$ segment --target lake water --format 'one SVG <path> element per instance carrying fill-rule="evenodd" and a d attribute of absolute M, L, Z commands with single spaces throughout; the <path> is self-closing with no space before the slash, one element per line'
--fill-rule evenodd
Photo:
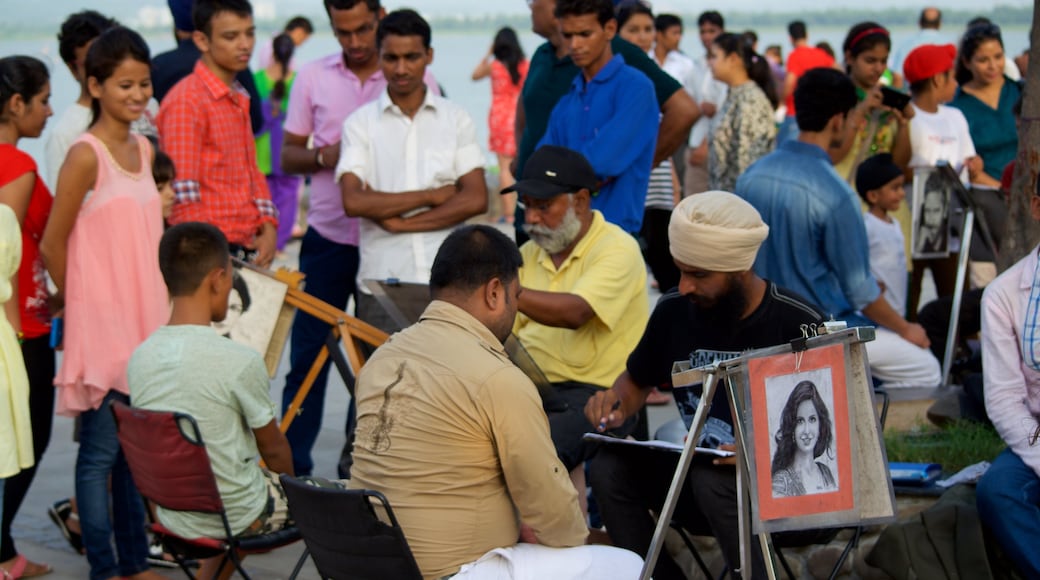
<path fill-rule="evenodd" d="M 433 42 L 434 52 L 433 72 L 451 100 L 461 105 L 472 115 L 478 130 L 478 143 L 487 148 L 487 116 L 491 98 L 489 81 L 471 82 L 470 75 L 478 60 L 486 54 L 495 31 L 490 28 L 486 34 L 456 32 L 439 34 L 434 30 Z M 78 97 L 79 89 L 58 56 L 57 40 L 53 37 L 13 40 L 0 39 L 0 57 L 15 54 L 25 54 L 38 57 L 49 63 L 52 71 L 52 103 L 57 116 Z M 318 57 L 338 51 L 339 47 L 332 35 L 316 21 L 318 32 L 297 51 L 296 62 L 301 64 Z M 1020 54 L 1028 45 L 1028 28 L 1024 26 L 1003 28 L 1006 51 L 1009 55 Z M 816 27 L 810 29 L 810 39 L 814 42 L 825 40 L 835 47 L 839 48 L 848 29 Z M 771 44 L 778 44 L 789 50 L 786 31 L 779 27 L 758 30 L 760 50 Z M 171 34 L 152 34 L 145 37 L 155 55 L 170 49 L 175 45 Z M 43 164 L 43 145 L 47 132 L 39 139 L 21 141 L 20 146 Z M 704 54 L 694 29 L 690 27 L 681 47 L 688 55 Z M 529 57 L 543 40 L 528 31 L 520 31 L 521 42 Z M 913 34 L 915 29 L 892 29 L 893 43 L 897 47 L 902 40 Z M 489 166 L 495 163 L 494 156 L 488 153 Z M 267 42 L 267 37 L 261 37 L 258 42 Z"/>

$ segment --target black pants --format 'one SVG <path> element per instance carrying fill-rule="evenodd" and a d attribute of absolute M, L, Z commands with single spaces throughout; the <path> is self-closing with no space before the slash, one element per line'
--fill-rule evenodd
<path fill-rule="evenodd" d="M 640 236 L 645 243 L 644 258 L 658 284 L 659 290 L 664 293 L 678 285 L 680 274 L 670 253 L 668 234 L 668 228 L 672 210 L 647 208 L 644 213 L 643 223 Z"/>
<path fill-rule="evenodd" d="M 54 411 L 55 391 L 53 380 L 55 373 L 55 355 L 49 344 L 49 337 L 45 335 L 37 338 L 25 340 L 22 346 L 22 353 L 28 374 L 29 384 L 29 408 L 35 461 L 33 467 L 25 469 L 5 480 L 3 498 L 3 518 L 0 524 L 0 561 L 10 560 L 18 554 L 10 533 L 12 523 L 29 489 L 43 455 L 50 441 Z"/>

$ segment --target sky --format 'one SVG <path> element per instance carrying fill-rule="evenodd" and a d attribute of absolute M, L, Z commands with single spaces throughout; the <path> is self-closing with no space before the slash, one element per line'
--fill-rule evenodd
<path fill-rule="evenodd" d="M 167 17 L 166 0 L 49 0 L 41 2 L 27 2 L 23 0 L 0 0 L 0 7 L 4 12 L 5 24 L 37 26 L 60 22 L 68 14 L 84 8 L 93 8 L 108 14 L 119 14 L 123 20 L 131 20 L 126 16 L 144 11 L 151 13 L 151 17 Z M 749 11 L 769 10 L 789 12 L 803 10 L 862 8 L 864 0 L 785 0 L 764 4 L 763 0 L 728 0 L 712 2 L 681 0 L 653 0 L 654 11 L 692 12 L 715 8 L 725 11 Z M 451 16 L 459 14 L 504 13 L 524 13 L 527 9 L 525 0 L 383 0 L 387 7 L 412 7 L 429 16 Z M 1029 0 L 942 0 L 938 1 L 918 0 L 872 0 L 872 5 L 880 9 L 895 7 L 915 8 L 933 4 L 952 9 L 960 8 L 982 13 L 996 5 L 1029 6 Z M 298 13 L 319 13 L 323 12 L 321 0 L 253 0 L 259 17 L 267 16 L 279 19 Z"/>

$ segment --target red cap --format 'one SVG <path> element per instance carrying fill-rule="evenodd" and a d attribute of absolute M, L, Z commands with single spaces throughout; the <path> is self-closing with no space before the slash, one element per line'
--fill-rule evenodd
<path fill-rule="evenodd" d="M 912 50 L 904 60 L 903 69 L 905 79 L 910 83 L 915 83 L 945 72 L 953 68 L 956 57 L 956 47 L 950 43 L 945 45 L 923 45 Z"/>

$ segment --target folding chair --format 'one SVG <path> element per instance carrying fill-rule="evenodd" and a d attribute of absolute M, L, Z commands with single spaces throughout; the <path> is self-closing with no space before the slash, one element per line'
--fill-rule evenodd
<path fill-rule="evenodd" d="M 296 523 L 321 578 L 341 580 L 382 580 L 388 578 L 399 580 L 422 580 L 422 576 L 402 530 L 385 496 L 376 491 L 319 487 L 293 477 L 282 475 L 281 482 L 287 497 L 291 516 Z M 293 578 L 297 575 L 309 553 L 304 553 L 296 567 Z M 385 513 L 389 523 L 384 522 L 377 513 L 377 506 Z"/>
<path fill-rule="evenodd" d="M 152 521 L 150 528 L 189 578 L 196 578 L 185 562 L 190 558 L 206 558 L 223 555 L 217 576 L 230 561 L 244 578 L 250 578 L 242 566 L 241 555 L 265 552 L 300 540 L 299 531 L 294 527 L 259 536 L 237 537 L 233 535 L 198 425 L 190 414 L 134 409 L 120 402 L 114 402 L 111 407 L 116 423 L 118 437 L 135 483 L 142 496 L 167 510 L 200 512 L 219 515 L 226 534 L 221 538 L 187 538 L 176 535 L 158 522 Z"/>

